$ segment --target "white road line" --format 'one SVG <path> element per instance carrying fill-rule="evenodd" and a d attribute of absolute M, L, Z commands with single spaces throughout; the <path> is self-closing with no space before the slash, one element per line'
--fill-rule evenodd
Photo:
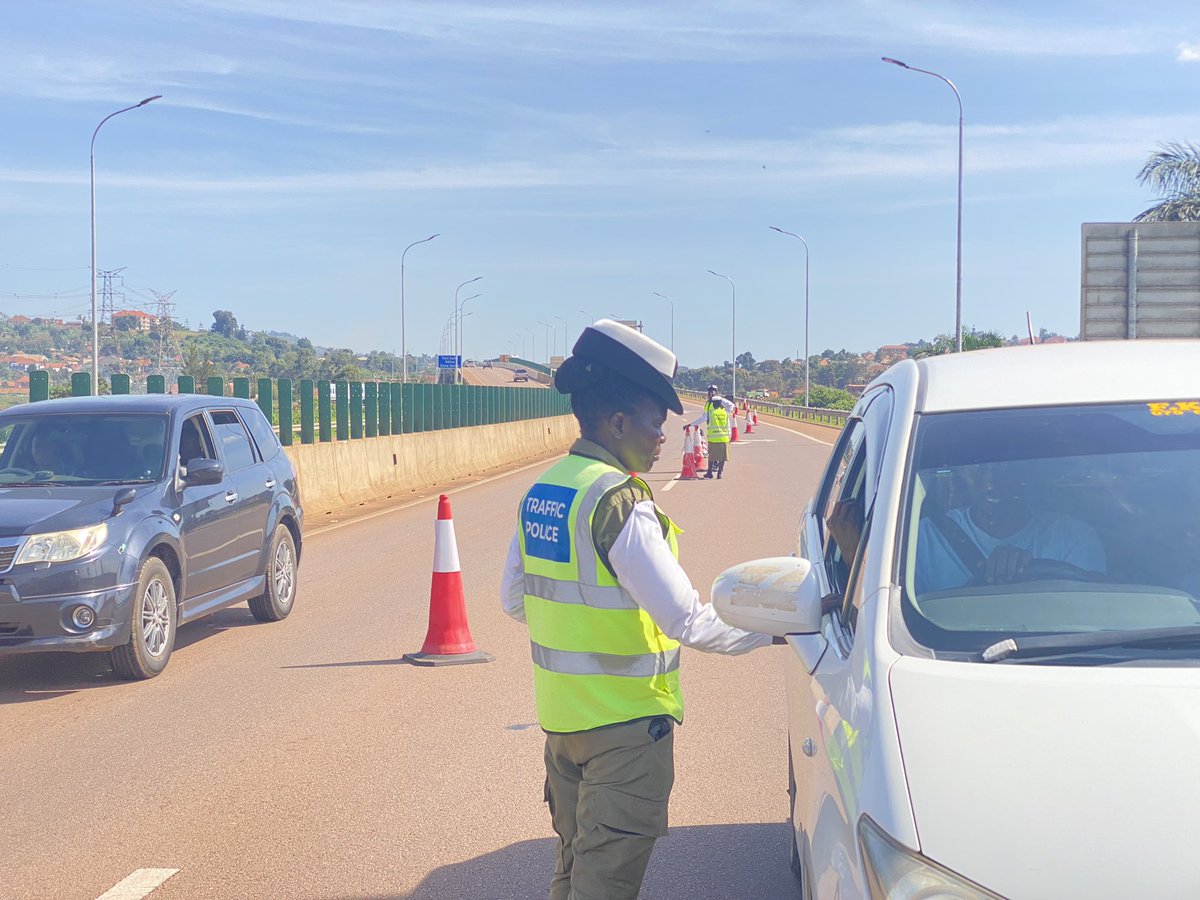
<path fill-rule="evenodd" d="M 135 871 L 120 882 L 101 895 L 97 900 L 140 900 L 148 895 L 180 870 L 171 868 L 143 868 Z"/>
<path fill-rule="evenodd" d="M 677 477 L 669 481 L 662 487 L 661 492 L 664 493 L 673 489 L 680 479 Z"/>

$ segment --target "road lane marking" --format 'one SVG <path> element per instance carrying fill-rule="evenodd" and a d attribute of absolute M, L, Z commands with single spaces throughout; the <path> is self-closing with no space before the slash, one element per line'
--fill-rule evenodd
<path fill-rule="evenodd" d="M 673 488 L 678 482 L 681 478 L 676 477 L 667 482 L 660 491 L 664 493 L 673 489 Z"/>
<path fill-rule="evenodd" d="M 96 899 L 99 900 L 140 900 L 148 895 L 180 870 L 171 868 L 143 868 L 135 871 Z"/>

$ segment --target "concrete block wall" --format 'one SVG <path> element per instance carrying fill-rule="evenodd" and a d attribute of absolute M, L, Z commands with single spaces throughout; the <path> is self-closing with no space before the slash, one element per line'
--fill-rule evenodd
<path fill-rule="evenodd" d="M 579 435 L 575 417 L 564 415 L 505 423 L 336 442 L 292 445 L 284 448 L 296 469 L 306 516 L 319 516 L 332 511 L 425 488 L 560 451 L 565 452 Z"/>

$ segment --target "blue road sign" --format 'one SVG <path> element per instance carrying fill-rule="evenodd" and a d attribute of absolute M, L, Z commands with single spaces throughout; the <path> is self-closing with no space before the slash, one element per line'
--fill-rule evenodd
<path fill-rule="evenodd" d="M 461 355 L 438 355 L 438 369 L 455 369 L 461 367 Z"/>

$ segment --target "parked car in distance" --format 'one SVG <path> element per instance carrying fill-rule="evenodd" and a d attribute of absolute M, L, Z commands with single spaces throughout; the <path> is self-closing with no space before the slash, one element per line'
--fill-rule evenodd
<path fill-rule="evenodd" d="M 248 601 L 251 614 L 261 622 L 285 619 L 294 605 L 304 519 L 295 473 L 268 420 L 252 401 L 199 395 L 148 395 L 69 398 L 22 405 L 0 411 L 0 655 L 45 651 L 107 652 L 117 674 L 134 679 L 154 677 L 168 665 L 179 626 L 234 604 Z"/>
<path fill-rule="evenodd" d="M 483 368 L 489 369 L 493 368 L 493 363 L 489 360 L 485 360 L 482 364 Z"/>
<path fill-rule="evenodd" d="M 476 367 L 476 361 L 469 359 L 464 362 L 464 367 Z"/>
<path fill-rule="evenodd" d="M 1200 744 L 1200 341 L 1132 340 L 996 349 L 896 363 L 867 387 L 838 439 L 816 495 L 802 515 L 797 556 L 760 560 L 726 570 L 713 586 L 713 603 L 725 622 L 784 637 L 793 869 L 807 898 L 954 897 L 1191 897 L 1200 890 L 1200 870 L 1193 862 L 1193 836 L 1200 831 L 1200 783 L 1192 774 Z"/>
<path fill-rule="evenodd" d="M 513 382 L 529 382 L 529 374 L 525 368 L 515 368 L 513 376 Z"/>

